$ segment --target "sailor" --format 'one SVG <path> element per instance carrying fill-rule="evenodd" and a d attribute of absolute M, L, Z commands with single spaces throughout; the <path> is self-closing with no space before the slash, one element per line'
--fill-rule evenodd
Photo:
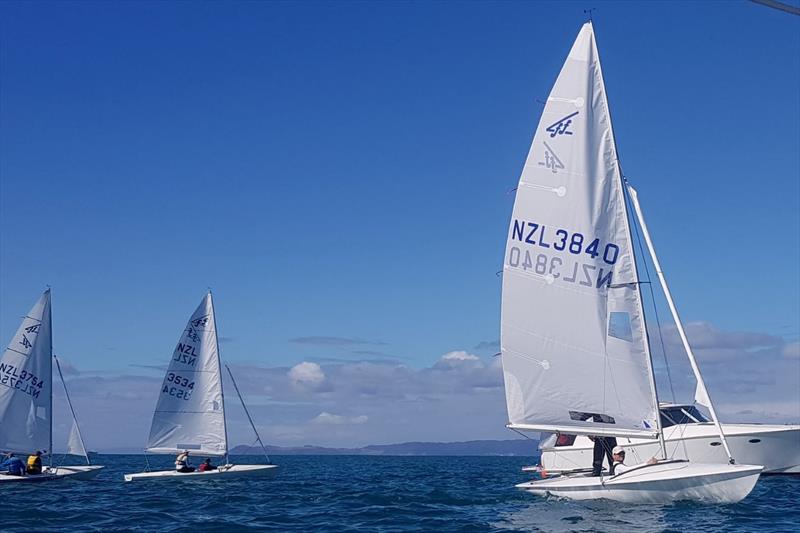
<path fill-rule="evenodd" d="M 617 446 L 612 449 L 613 462 L 611 469 L 611 475 L 618 475 L 644 465 L 637 465 L 629 466 L 624 464 L 625 456 L 625 451 L 621 446 Z M 655 457 L 648 460 L 646 464 L 651 465 L 655 464 L 658 462 Z"/>
<path fill-rule="evenodd" d="M 195 469 L 189 465 L 188 461 L 189 451 L 185 450 L 177 456 L 175 462 L 176 471 L 183 473 L 194 472 Z"/>
<path fill-rule="evenodd" d="M 0 470 L 6 469 L 8 475 L 19 476 L 23 476 L 25 473 L 25 465 L 21 459 L 17 457 L 12 453 L 8 453 L 6 456 L 6 460 L 0 465 Z"/>
<path fill-rule="evenodd" d="M 198 470 L 202 472 L 214 470 L 218 469 L 217 468 L 217 467 L 211 463 L 211 458 L 207 458 L 199 465 Z"/>
<path fill-rule="evenodd" d="M 42 452 L 37 450 L 34 454 L 30 455 L 27 460 L 27 466 L 26 470 L 28 474 L 37 475 L 42 473 L 42 462 L 41 458 Z"/>
<path fill-rule="evenodd" d="M 592 470 L 592 476 L 600 476 L 602 470 L 604 455 L 606 458 L 610 469 L 613 462 L 612 453 L 612 449 L 617 447 L 617 442 L 615 437 L 589 436 L 590 439 L 594 442 Z"/>

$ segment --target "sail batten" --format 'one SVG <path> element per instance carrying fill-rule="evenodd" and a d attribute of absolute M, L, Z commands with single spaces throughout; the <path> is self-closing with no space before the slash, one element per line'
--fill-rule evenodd
<path fill-rule="evenodd" d="M 204 455 L 222 456 L 226 454 L 227 449 L 219 356 L 213 305 L 210 292 L 204 298 L 189 320 L 174 351 L 160 390 L 146 450 L 151 453 L 175 453 L 185 449 Z"/>
<path fill-rule="evenodd" d="M 522 172 L 508 233 L 504 266 L 501 325 L 501 347 L 510 427 L 569 433 L 650 436 L 657 432 L 656 402 L 637 276 L 611 122 L 591 23 L 586 23 L 579 34 L 549 96 Z"/>

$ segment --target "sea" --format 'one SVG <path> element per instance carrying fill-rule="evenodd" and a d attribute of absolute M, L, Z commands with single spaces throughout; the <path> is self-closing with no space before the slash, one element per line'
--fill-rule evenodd
<path fill-rule="evenodd" d="M 267 479 L 124 483 L 122 474 L 143 471 L 146 465 L 144 455 L 98 455 L 93 462 L 106 467 L 94 481 L 65 480 L 16 486 L 0 485 L 1 508 L 0 532 L 238 532 L 280 531 L 327 532 L 447 532 L 522 531 L 563 532 L 629 531 L 642 532 L 800 532 L 800 476 L 763 476 L 749 497 L 737 504 L 713 506 L 681 501 L 670 505 L 634 505 L 603 501 L 585 503 L 532 496 L 513 487 L 530 477 L 520 469 L 533 461 L 530 457 L 365 456 L 274 456 L 272 460 L 281 467 L 277 477 Z M 149 456 L 152 468 L 171 468 L 173 457 Z M 239 464 L 263 462 L 263 457 L 233 457 Z"/>

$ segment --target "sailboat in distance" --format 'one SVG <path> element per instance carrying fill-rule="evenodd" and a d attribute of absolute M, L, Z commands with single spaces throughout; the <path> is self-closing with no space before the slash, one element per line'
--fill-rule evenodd
<path fill-rule="evenodd" d="M 634 503 L 665 503 L 683 499 L 719 503 L 736 502 L 746 497 L 756 483 L 763 466 L 735 464 L 691 350 L 689 355 L 705 404 L 709 408 L 731 464 L 705 464 L 667 458 L 658 408 L 658 401 L 626 199 L 592 22 L 587 22 L 582 28 L 548 98 L 519 182 L 504 257 L 501 322 L 501 348 L 509 424 L 511 429 L 562 434 L 659 439 L 661 459 L 620 473 L 594 477 L 584 471 L 523 483 L 517 487 L 539 495 L 549 494 L 578 500 L 602 498 Z M 662 283 L 670 305 L 674 309 L 666 284 Z"/>
<path fill-rule="evenodd" d="M 242 465 L 231 464 L 228 455 L 228 443 L 222 377 L 216 323 L 212 295 L 208 292 L 190 318 L 174 351 L 161 386 L 151 426 L 146 453 L 174 455 L 188 451 L 191 456 L 224 457 L 226 463 L 213 470 L 182 472 L 176 470 L 150 471 L 124 475 L 125 481 L 137 481 L 189 479 L 224 479 L 248 476 L 271 476 L 277 472 L 277 466 L 272 464 Z M 263 444 L 236 385 L 233 381 L 235 387 L 257 439 L 269 464 L 269 459 Z"/>
<path fill-rule="evenodd" d="M 0 359 L 0 451 L 22 455 L 31 455 L 41 450 L 49 456 L 49 465 L 44 466 L 41 474 L 10 475 L 0 471 L 0 483 L 40 482 L 62 479 L 68 477 L 75 479 L 92 479 L 104 466 L 91 465 L 87 454 L 83 453 L 87 461 L 87 466 L 53 466 L 52 410 L 53 374 L 51 292 L 49 288 L 42 295 L 23 319 L 19 328 Z M 73 419 L 74 431 L 80 433 L 68 393 L 67 398 Z M 60 366 L 56 367 L 61 376 Z M 66 386 L 61 375 L 65 391 Z"/>

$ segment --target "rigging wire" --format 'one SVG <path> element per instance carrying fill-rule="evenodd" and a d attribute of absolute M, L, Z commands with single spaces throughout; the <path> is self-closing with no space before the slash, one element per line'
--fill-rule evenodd
<path fill-rule="evenodd" d="M 661 351 L 664 359 L 667 376 L 671 394 L 672 402 L 676 403 L 676 397 L 665 347 L 660 320 L 658 312 L 650 275 L 645 253 L 636 221 L 634 220 L 632 225 L 636 237 L 644 269 L 647 276 L 647 283 L 649 291 L 651 297 L 651 301 L 658 330 L 659 340 L 661 347 Z M 632 208 L 626 186 L 625 195 L 625 201 L 632 210 Z M 622 176 L 627 187 L 628 183 L 627 176 Z"/>
<path fill-rule="evenodd" d="M 632 225 L 636 237 L 646 276 L 648 281 L 647 283 L 657 327 L 660 344 L 665 366 L 669 387 L 673 404 L 678 402 L 677 401 L 664 341 L 661 324 L 659 316 L 655 297 L 645 253 L 637 223 L 634 218 Z M 622 175 L 623 180 L 626 186 L 623 192 L 627 205 L 632 209 L 630 197 L 627 190 L 628 182 L 627 176 Z M 683 438 L 685 428 L 681 428 L 679 441 L 682 445 L 686 459 L 689 459 L 687 445 Z M 661 417 L 660 407 L 657 404 L 657 416 Z M 662 426 L 662 436 L 665 430 Z M 666 454 L 666 439 L 664 445 Z"/>

